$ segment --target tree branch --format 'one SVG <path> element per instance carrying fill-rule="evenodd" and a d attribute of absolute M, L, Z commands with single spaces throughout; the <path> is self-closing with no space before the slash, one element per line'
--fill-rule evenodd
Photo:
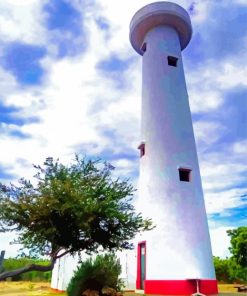
<path fill-rule="evenodd" d="M 56 250 L 51 258 L 51 261 L 49 265 L 43 266 L 45 265 L 30 264 L 21 268 L 12 271 L 8 271 L 0 273 L 0 281 L 6 279 L 6 278 L 15 276 L 31 271 L 38 271 L 45 272 L 53 270 L 56 260 L 60 258 L 69 253 L 70 253 L 70 250 L 67 250 L 62 253 L 63 254 L 57 255 L 61 249 L 60 247 L 58 250 Z"/>
<path fill-rule="evenodd" d="M 59 255 L 54 256 L 54 259 L 58 259 L 69 253 L 70 253 L 71 250 L 66 250 L 66 251 Z M 57 253 L 58 253 L 58 252 L 57 251 Z"/>
<path fill-rule="evenodd" d="M 38 271 L 45 272 L 50 271 L 53 269 L 56 259 L 52 259 L 50 264 L 46 266 L 34 264 L 31 264 L 26 266 L 12 271 L 8 271 L 0 273 L 0 280 L 3 280 L 9 277 L 17 276 L 17 275 L 25 273 L 31 271 Z"/>

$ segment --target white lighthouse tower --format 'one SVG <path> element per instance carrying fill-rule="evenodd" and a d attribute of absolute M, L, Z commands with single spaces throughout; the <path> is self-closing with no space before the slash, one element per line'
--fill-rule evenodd
<path fill-rule="evenodd" d="M 211 247 L 201 181 L 197 155 L 183 67 L 181 52 L 188 44 L 192 35 L 192 29 L 189 15 L 183 8 L 176 4 L 168 2 L 156 2 L 141 8 L 134 16 L 130 24 L 130 41 L 133 47 L 142 57 L 142 109 L 140 155 L 139 208 L 145 216 L 152 217 L 156 228 L 142 236 L 137 248 L 137 271 L 136 288 L 147 294 L 186 295 L 198 292 L 205 294 L 217 294 L 217 285 L 213 264 Z"/>

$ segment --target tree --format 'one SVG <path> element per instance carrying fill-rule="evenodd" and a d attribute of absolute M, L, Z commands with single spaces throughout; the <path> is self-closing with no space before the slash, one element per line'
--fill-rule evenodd
<path fill-rule="evenodd" d="M 219 257 L 213 257 L 214 264 L 216 275 L 216 277 L 218 281 L 228 283 L 230 281 L 229 268 L 229 260 L 228 258 L 224 259 L 222 259 Z"/>
<path fill-rule="evenodd" d="M 231 245 L 231 247 L 229 249 L 232 254 L 234 259 L 235 259 L 237 264 L 238 264 L 242 267 L 247 267 L 247 227 L 243 226 L 244 227 L 239 227 L 235 229 L 229 230 L 227 230 L 228 237 L 229 235 L 231 239 L 230 241 Z"/>
<path fill-rule="evenodd" d="M 227 258 L 223 259 L 218 257 L 214 257 L 214 263 L 216 275 L 216 277 L 219 282 L 228 283 L 236 282 L 243 283 L 247 281 L 247 267 L 243 267 L 236 263 L 236 261 L 233 257 L 231 258 Z"/>
<path fill-rule="evenodd" d="M 0 184 L 0 230 L 5 231 L 17 231 L 18 235 L 17 241 L 34 254 L 49 255 L 51 260 L 49 266 L 43 266 L 32 264 L 14 271 L 1 273 L 0 280 L 32 270 L 45 271 L 52 270 L 57 259 L 65 255 L 83 251 L 89 253 L 96 252 L 101 249 L 111 251 L 134 248 L 129 240 L 133 239 L 138 232 L 153 229 L 152 220 L 144 219 L 141 214 L 137 214 L 131 201 L 135 190 L 127 180 L 114 179 L 112 175 L 114 167 L 109 164 L 100 160 L 90 160 L 76 156 L 74 162 L 68 166 L 62 164 L 52 158 L 47 158 L 43 166 L 34 166 L 37 171 L 35 178 L 37 183 L 33 184 L 23 178 L 19 180 L 19 186 L 12 184 L 8 186 Z"/>
<path fill-rule="evenodd" d="M 247 227 L 240 227 L 235 229 L 227 230 L 227 234 L 231 237 L 230 241 L 231 245 L 229 249 L 232 254 L 231 258 L 222 259 L 218 257 L 214 257 L 214 262 L 217 280 L 229 283 L 236 282 L 247 282 Z"/>

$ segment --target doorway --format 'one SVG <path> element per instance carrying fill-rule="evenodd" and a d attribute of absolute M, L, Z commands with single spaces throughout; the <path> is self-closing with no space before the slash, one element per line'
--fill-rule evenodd
<path fill-rule="evenodd" d="M 137 276 L 139 284 L 137 288 L 143 290 L 144 290 L 144 282 L 146 279 L 146 242 L 141 242 L 139 243 L 138 244 L 138 272 Z"/>

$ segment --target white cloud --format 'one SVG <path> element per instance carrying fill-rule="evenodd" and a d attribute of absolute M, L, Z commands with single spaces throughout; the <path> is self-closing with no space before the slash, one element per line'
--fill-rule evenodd
<path fill-rule="evenodd" d="M 239 207 L 244 206 L 244 202 L 241 197 L 243 195 L 247 192 L 246 180 L 247 152 L 241 147 L 246 141 L 239 141 L 241 142 L 236 142 L 219 151 L 215 152 L 200 154 L 199 156 L 202 180 L 206 204 L 207 212 L 211 214 L 216 213 L 220 213 L 223 215 L 227 210 Z"/>
<path fill-rule="evenodd" d="M 137 9 L 150 2 L 145 0 L 127 1 L 103 0 L 86 6 L 85 23 L 85 31 L 87 35 L 87 51 L 76 57 L 66 58 L 59 61 L 53 59 L 54 47 L 50 42 L 46 44 L 49 54 L 41 62 L 47 73 L 42 85 L 23 89 L 17 85 L 15 78 L 11 74 L 0 69 L 0 85 L 2 99 L 6 105 L 20 107 L 22 111 L 17 115 L 24 118 L 35 116 L 40 117 L 40 122 L 28 123 L 22 126 L 5 125 L 5 132 L 0 139 L 0 161 L 9 173 L 19 176 L 31 177 L 34 173 L 31 163 L 41 164 L 47 156 L 59 157 L 63 161 L 69 161 L 75 152 L 82 150 L 88 154 L 99 155 L 105 150 L 109 150 L 113 153 L 120 153 L 130 149 L 135 150 L 140 140 L 139 135 L 141 99 L 141 58 L 131 48 L 128 37 L 129 21 Z M 223 106 L 226 92 L 235 87 L 246 86 L 244 58 L 244 54 L 231 60 L 205 60 L 198 66 L 185 69 L 191 108 L 194 113 L 202 113 L 206 117 L 194 123 L 199 154 L 206 205 L 209 213 L 222 213 L 228 209 L 243 205 L 239 197 L 246 189 L 235 189 L 236 184 L 244 181 L 246 141 L 230 144 L 227 150 L 208 153 L 207 148 L 212 147 L 227 129 L 220 121 L 207 119 L 207 114 L 216 112 Z M 36 0 L 22 1 L 7 0 L 0 3 L 0 34 L 5 42 L 17 40 L 33 44 L 45 44 L 50 37 L 43 26 L 43 15 L 40 7 L 45 2 Z M 122 59 L 132 58 L 129 68 L 116 76 L 99 71 L 96 66 L 101 61 L 109 58 L 113 54 Z M 197 3 L 196 13 L 192 18 L 193 25 L 206 26 L 209 11 L 213 6 L 212 2 L 206 1 Z M 128 177 L 138 166 L 138 162 L 134 163 L 124 158 L 115 160 L 116 171 Z M 227 243 L 223 227 L 213 232 L 213 247 L 215 255 L 227 252 L 220 248 L 220 241 Z M 109 22 L 110 30 L 103 32 L 95 22 L 98 17 L 102 17 Z M 27 134 L 31 137 L 26 139 L 14 138 L 9 133 L 14 129 Z M 188 0 L 176 2 L 186 8 L 192 3 Z M 81 1 L 74 2 L 82 12 L 85 8 Z M 104 131 L 116 133 L 114 137 L 106 136 Z M 117 86 L 120 78 L 123 82 L 123 87 Z M 242 47 L 247 45 L 245 40 Z"/>
<path fill-rule="evenodd" d="M 226 232 L 228 229 L 232 229 L 232 227 L 228 226 L 230 227 L 223 226 L 225 227 L 221 227 L 210 229 L 210 233 L 212 248 L 213 255 L 216 256 L 223 258 L 230 257 L 231 255 L 228 249 L 230 245 L 230 238 L 227 234 Z"/>
<path fill-rule="evenodd" d="M 43 20 L 42 9 L 42 5 L 46 2 L 37 0 L 24 0 L 20 1 L 10 0 L 5 0 L 0 2 L 0 36 L 2 41 L 17 41 L 34 44 L 39 44 L 44 43 L 45 39 L 44 36 L 44 32 L 42 24 Z"/>
<path fill-rule="evenodd" d="M 241 199 L 241 195 L 246 194 L 246 192 L 247 188 L 237 189 L 233 188 L 235 189 L 223 190 L 219 192 L 208 192 L 206 191 L 205 197 L 207 213 L 210 214 L 220 213 L 223 215 L 227 210 L 239 207 L 245 205 L 245 202 Z"/>
<path fill-rule="evenodd" d="M 235 2 L 236 4 L 240 4 L 246 6 L 247 6 L 247 2 L 244 0 L 236 0 Z"/>
<path fill-rule="evenodd" d="M 233 153 L 239 156 L 243 156 L 243 157 L 247 156 L 247 140 L 245 140 L 238 142 L 234 143 L 232 149 L 233 147 Z"/>
<path fill-rule="evenodd" d="M 73 155 L 75 147 L 80 150 L 80 145 L 86 154 L 100 154 L 105 148 L 116 152 L 124 151 L 125 147 L 131 147 L 135 150 L 138 143 L 139 129 L 138 119 L 140 112 L 140 95 L 135 85 L 140 79 L 138 70 L 135 63 L 125 72 L 121 74 L 123 82 L 129 87 L 119 90 L 115 80 L 97 70 L 96 66 L 99 61 L 108 57 L 109 53 L 104 47 L 107 41 L 103 38 L 99 39 L 100 31 L 95 24 L 89 27 L 93 30 L 88 32 L 91 39 L 88 50 L 85 54 L 74 58 L 56 61 L 47 56 L 42 62 L 48 74 L 42 86 L 31 87 L 20 91 L 17 87 L 9 94 L 5 94 L 5 104 L 22 108 L 18 115 L 23 118 L 34 116 L 39 118 L 40 122 L 28 123 L 20 127 L 14 127 L 31 137 L 27 139 L 14 139 L 6 133 L 5 137 L 0 139 L 1 145 L 1 161 L 11 166 L 16 175 L 25 174 L 26 166 L 22 168 L 17 163 L 17 159 L 28 159 L 30 163 L 41 163 L 48 156 L 60 157 Z M 109 138 L 103 135 L 103 130 L 112 130 L 116 131 L 117 143 L 113 144 Z M 95 46 L 100 39 L 101 47 Z M 134 129 L 136 133 L 130 134 Z M 12 128 L 11 124 L 8 129 Z"/>
<path fill-rule="evenodd" d="M 214 73 L 214 65 L 208 61 L 207 65 L 200 65 L 197 67 L 191 69 L 186 67 L 188 75 L 186 75 L 187 84 L 189 96 L 190 105 L 192 113 L 204 113 L 216 110 L 224 103 L 223 97 L 223 93 L 218 85 L 215 80 L 215 76 L 211 75 Z"/>
<path fill-rule="evenodd" d="M 0 67 L 0 92 L 1 100 L 7 101 L 6 100 L 6 96 L 16 91 L 17 89 L 17 84 L 15 78 L 9 73 L 5 71 Z"/>
<path fill-rule="evenodd" d="M 220 122 L 210 121 L 205 121 L 202 120 L 194 122 L 193 126 L 195 135 L 195 140 L 196 138 L 197 145 L 201 151 L 205 151 L 207 148 L 211 146 L 220 139 L 225 132 L 226 131 L 226 127 L 221 124 Z"/>
<path fill-rule="evenodd" d="M 247 67 L 245 63 L 242 63 L 243 55 L 239 60 L 235 60 L 230 63 L 230 61 L 224 62 L 223 69 L 221 70 L 219 74 L 218 71 L 214 71 L 212 74 L 215 78 L 215 80 L 223 90 L 226 89 L 230 89 L 236 87 L 247 86 L 246 75 Z"/>
<path fill-rule="evenodd" d="M 236 163 L 228 159 L 223 162 L 224 157 L 219 159 L 220 155 L 217 155 L 218 161 L 213 160 L 209 155 L 205 162 L 201 162 L 202 170 L 202 175 L 204 187 L 205 190 L 217 190 L 221 189 L 228 188 L 235 185 L 237 181 L 244 181 L 246 177 L 242 176 L 241 178 L 241 173 L 243 173 L 245 169 L 245 165 L 240 163 Z"/>
<path fill-rule="evenodd" d="M 5 250 L 5 258 L 14 257 L 16 257 L 18 253 L 18 249 L 20 249 L 20 245 L 15 244 L 11 244 L 11 243 L 15 238 L 16 240 L 16 236 L 14 233 L 10 233 L 6 234 L 0 233 L 0 252 L 3 250 Z"/>
<path fill-rule="evenodd" d="M 42 88 L 38 87 L 20 91 L 16 85 L 15 79 L 9 74 L 2 72 L 2 83 L 6 90 L 4 99 L 6 104 L 25 108 L 19 116 L 26 117 L 32 115 L 39 116 L 41 122 L 29 124 L 19 128 L 22 132 L 29 134 L 31 138 L 26 140 L 7 138 L 1 138 L 2 162 L 16 167 L 17 158 L 30 159 L 30 162 L 42 162 L 45 156 L 52 155 L 56 156 L 71 155 L 73 148 L 81 144 L 98 154 L 106 148 L 118 151 L 126 147 L 136 148 L 139 137 L 140 101 L 141 93 L 140 58 L 131 50 L 128 39 L 128 27 L 130 18 L 137 9 L 149 2 L 145 1 L 139 1 L 127 3 L 116 1 L 99 2 L 86 13 L 86 26 L 89 38 L 88 49 L 85 54 L 75 59 L 64 59 L 60 61 L 55 61 L 48 56 L 41 62 L 49 73 Z M 216 67 L 211 61 L 193 71 L 187 70 L 186 75 L 188 81 L 191 106 L 192 112 L 206 112 L 216 110 L 223 104 L 223 90 L 237 85 L 244 79 L 235 74 L 233 79 L 229 79 L 229 75 L 233 70 L 237 72 L 237 67 L 231 64 L 221 64 Z M 117 89 L 115 81 L 94 69 L 98 62 L 110 56 L 114 52 L 123 58 L 132 53 L 136 58 L 127 72 L 120 74 L 130 87 L 122 90 Z M 202 159 L 203 179 L 205 190 L 226 186 L 233 183 L 242 171 L 242 166 L 235 166 L 234 161 L 228 165 L 228 169 L 234 170 L 236 177 L 228 178 L 229 182 L 224 182 L 226 163 L 216 164 L 210 155 L 211 165 L 207 160 Z M 225 129 L 220 123 L 201 121 L 194 124 L 197 141 L 203 145 L 209 146 L 219 139 L 220 135 Z M 10 17 L 14 22 L 16 14 L 21 19 L 23 9 L 28 6 L 28 11 L 33 10 L 38 11 L 41 5 L 34 1 L 28 1 L 23 5 L 17 5 Z M 102 136 L 101 127 L 108 130 L 112 128 L 116 130 L 120 145 L 114 147 L 107 137 Z M 99 16 L 104 16 L 108 21 L 111 28 L 108 35 L 100 30 L 94 20 Z M 24 38 L 22 33 L 27 31 L 24 23 L 20 28 L 21 32 L 15 32 L 22 39 L 37 42 L 28 35 Z M 208 8 L 199 3 L 196 8 L 206 15 Z M 33 22 L 36 17 L 34 12 L 32 20 L 26 18 L 29 24 Z M 180 1 L 179 4 L 188 5 L 190 1 Z M 5 10 L 14 3 L 7 1 Z M 34 25 L 32 26 L 33 34 L 38 35 Z M 99 144 L 92 149 L 91 143 Z M 39 16 L 36 24 L 41 23 Z M 12 156 L 7 156 L 10 150 Z M 20 170 L 14 169 L 17 174 Z M 94 107 L 96 112 L 91 112 Z M 12 34 L 7 32 L 11 38 Z M 17 150 L 16 146 L 22 148 Z M 131 133 L 134 129 L 135 133 Z"/>
<path fill-rule="evenodd" d="M 196 25 L 195 26 L 206 21 L 209 15 L 210 11 L 210 4 L 213 4 L 209 2 L 211 1 L 193 1 L 195 8 L 194 8 L 195 10 L 191 17 L 192 23 Z"/>
<path fill-rule="evenodd" d="M 243 88 L 247 86 L 246 78 L 247 67 L 243 60 L 247 59 L 246 51 L 247 45 L 247 36 L 243 36 L 242 43 L 242 53 L 235 56 L 230 55 L 228 58 L 217 60 L 217 56 L 212 59 L 206 59 L 197 66 L 192 67 L 185 62 L 186 78 L 191 109 L 192 113 L 201 113 L 214 112 L 220 109 L 225 102 L 225 98 L 224 98 L 228 91 L 239 88 Z"/>

